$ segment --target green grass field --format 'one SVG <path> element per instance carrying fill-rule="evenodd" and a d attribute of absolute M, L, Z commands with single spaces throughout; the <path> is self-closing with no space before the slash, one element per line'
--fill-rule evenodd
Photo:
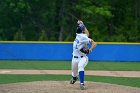
<path fill-rule="evenodd" d="M 17 61 L 4 60 L 0 61 L 0 69 L 28 69 L 45 70 L 70 70 L 71 68 L 71 62 L 69 61 Z M 71 77 L 70 75 L 20 75 L 14 74 L 16 75 L 4 74 L 0 74 L 0 84 L 14 83 L 21 82 L 41 81 L 52 80 L 59 81 L 63 80 L 64 81 L 68 81 L 72 78 Z M 89 62 L 89 63 L 86 68 L 86 70 L 101 70 L 124 71 L 140 71 L 140 63 L 138 62 Z M 86 81 L 102 82 L 116 84 L 129 86 L 136 87 L 140 87 L 140 78 L 134 78 L 118 77 L 100 76 L 85 76 Z"/>
<path fill-rule="evenodd" d="M 48 70 L 70 70 L 71 68 L 71 62 L 69 61 L 15 61 L 4 60 L 0 61 L 0 69 L 32 69 L 45 70 L 43 69 Z M 104 70 L 119 71 L 140 71 L 140 62 L 89 62 L 85 69 L 88 70 Z"/>

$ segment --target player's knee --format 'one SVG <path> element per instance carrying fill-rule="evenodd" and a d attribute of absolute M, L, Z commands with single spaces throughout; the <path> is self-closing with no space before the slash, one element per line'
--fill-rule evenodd
<path fill-rule="evenodd" d="M 82 66 L 78 66 L 78 72 L 83 71 L 84 71 L 84 67 Z"/>

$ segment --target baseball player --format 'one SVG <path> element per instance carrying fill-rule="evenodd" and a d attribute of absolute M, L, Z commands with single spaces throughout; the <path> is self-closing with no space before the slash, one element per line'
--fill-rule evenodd
<path fill-rule="evenodd" d="M 88 63 L 88 59 L 87 54 L 88 54 L 96 47 L 96 43 L 91 39 L 87 36 L 89 36 L 89 33 L 82 21 L 79 20 L 77 23 L 78 23 L 77 31 L 76 33 L 76 37 L 73 43 L 73 51 L 72 66 L 72 79 L 70 80 L 70 84 L 74 84 L 77 80 L 79 75 L 80 83 L 80 89 L 83 90 L 85 89 L 84 80 L 84 69 L 85 67 Z M 87 44 L 91 44 L 91 46 L 89 49 L 87 45 Z"/>

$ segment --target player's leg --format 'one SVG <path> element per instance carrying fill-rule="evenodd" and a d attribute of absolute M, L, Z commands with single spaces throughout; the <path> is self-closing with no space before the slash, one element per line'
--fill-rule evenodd
<path fill-rule="evenodd" d="M 78 69 L 80 80 L 80 88 L 83 89 L 84 89 L 84 73 L 85 75 L 84 69 L 87 64 L 88 64 L 88 57 L 82 57 L 84 58 L 80 58 L 82 59 L 80 60 L 78 65 Z"/>
<path fill-rule="evenodd" d="M 73 84 L 77 81 L 78 77 L 77 78 L 78 74 L 78 59 L 74 58 L 72 60 L 72 78 L 70 82 L 70 84 Z"/>

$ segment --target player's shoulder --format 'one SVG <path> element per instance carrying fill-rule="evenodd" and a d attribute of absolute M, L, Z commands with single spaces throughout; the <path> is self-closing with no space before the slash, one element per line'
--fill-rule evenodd
<path fill-rule="evenodd" d="M 88 40 L 88 36 L 85 34 L 77 34 L 77 37 L 82 40 Z"/>
<path fill-rule="evenodd" d="M 79 34 L 77 34 L 77 36 L 85 38 L 88 38 L 88 35 L 83 33 Z"/>

